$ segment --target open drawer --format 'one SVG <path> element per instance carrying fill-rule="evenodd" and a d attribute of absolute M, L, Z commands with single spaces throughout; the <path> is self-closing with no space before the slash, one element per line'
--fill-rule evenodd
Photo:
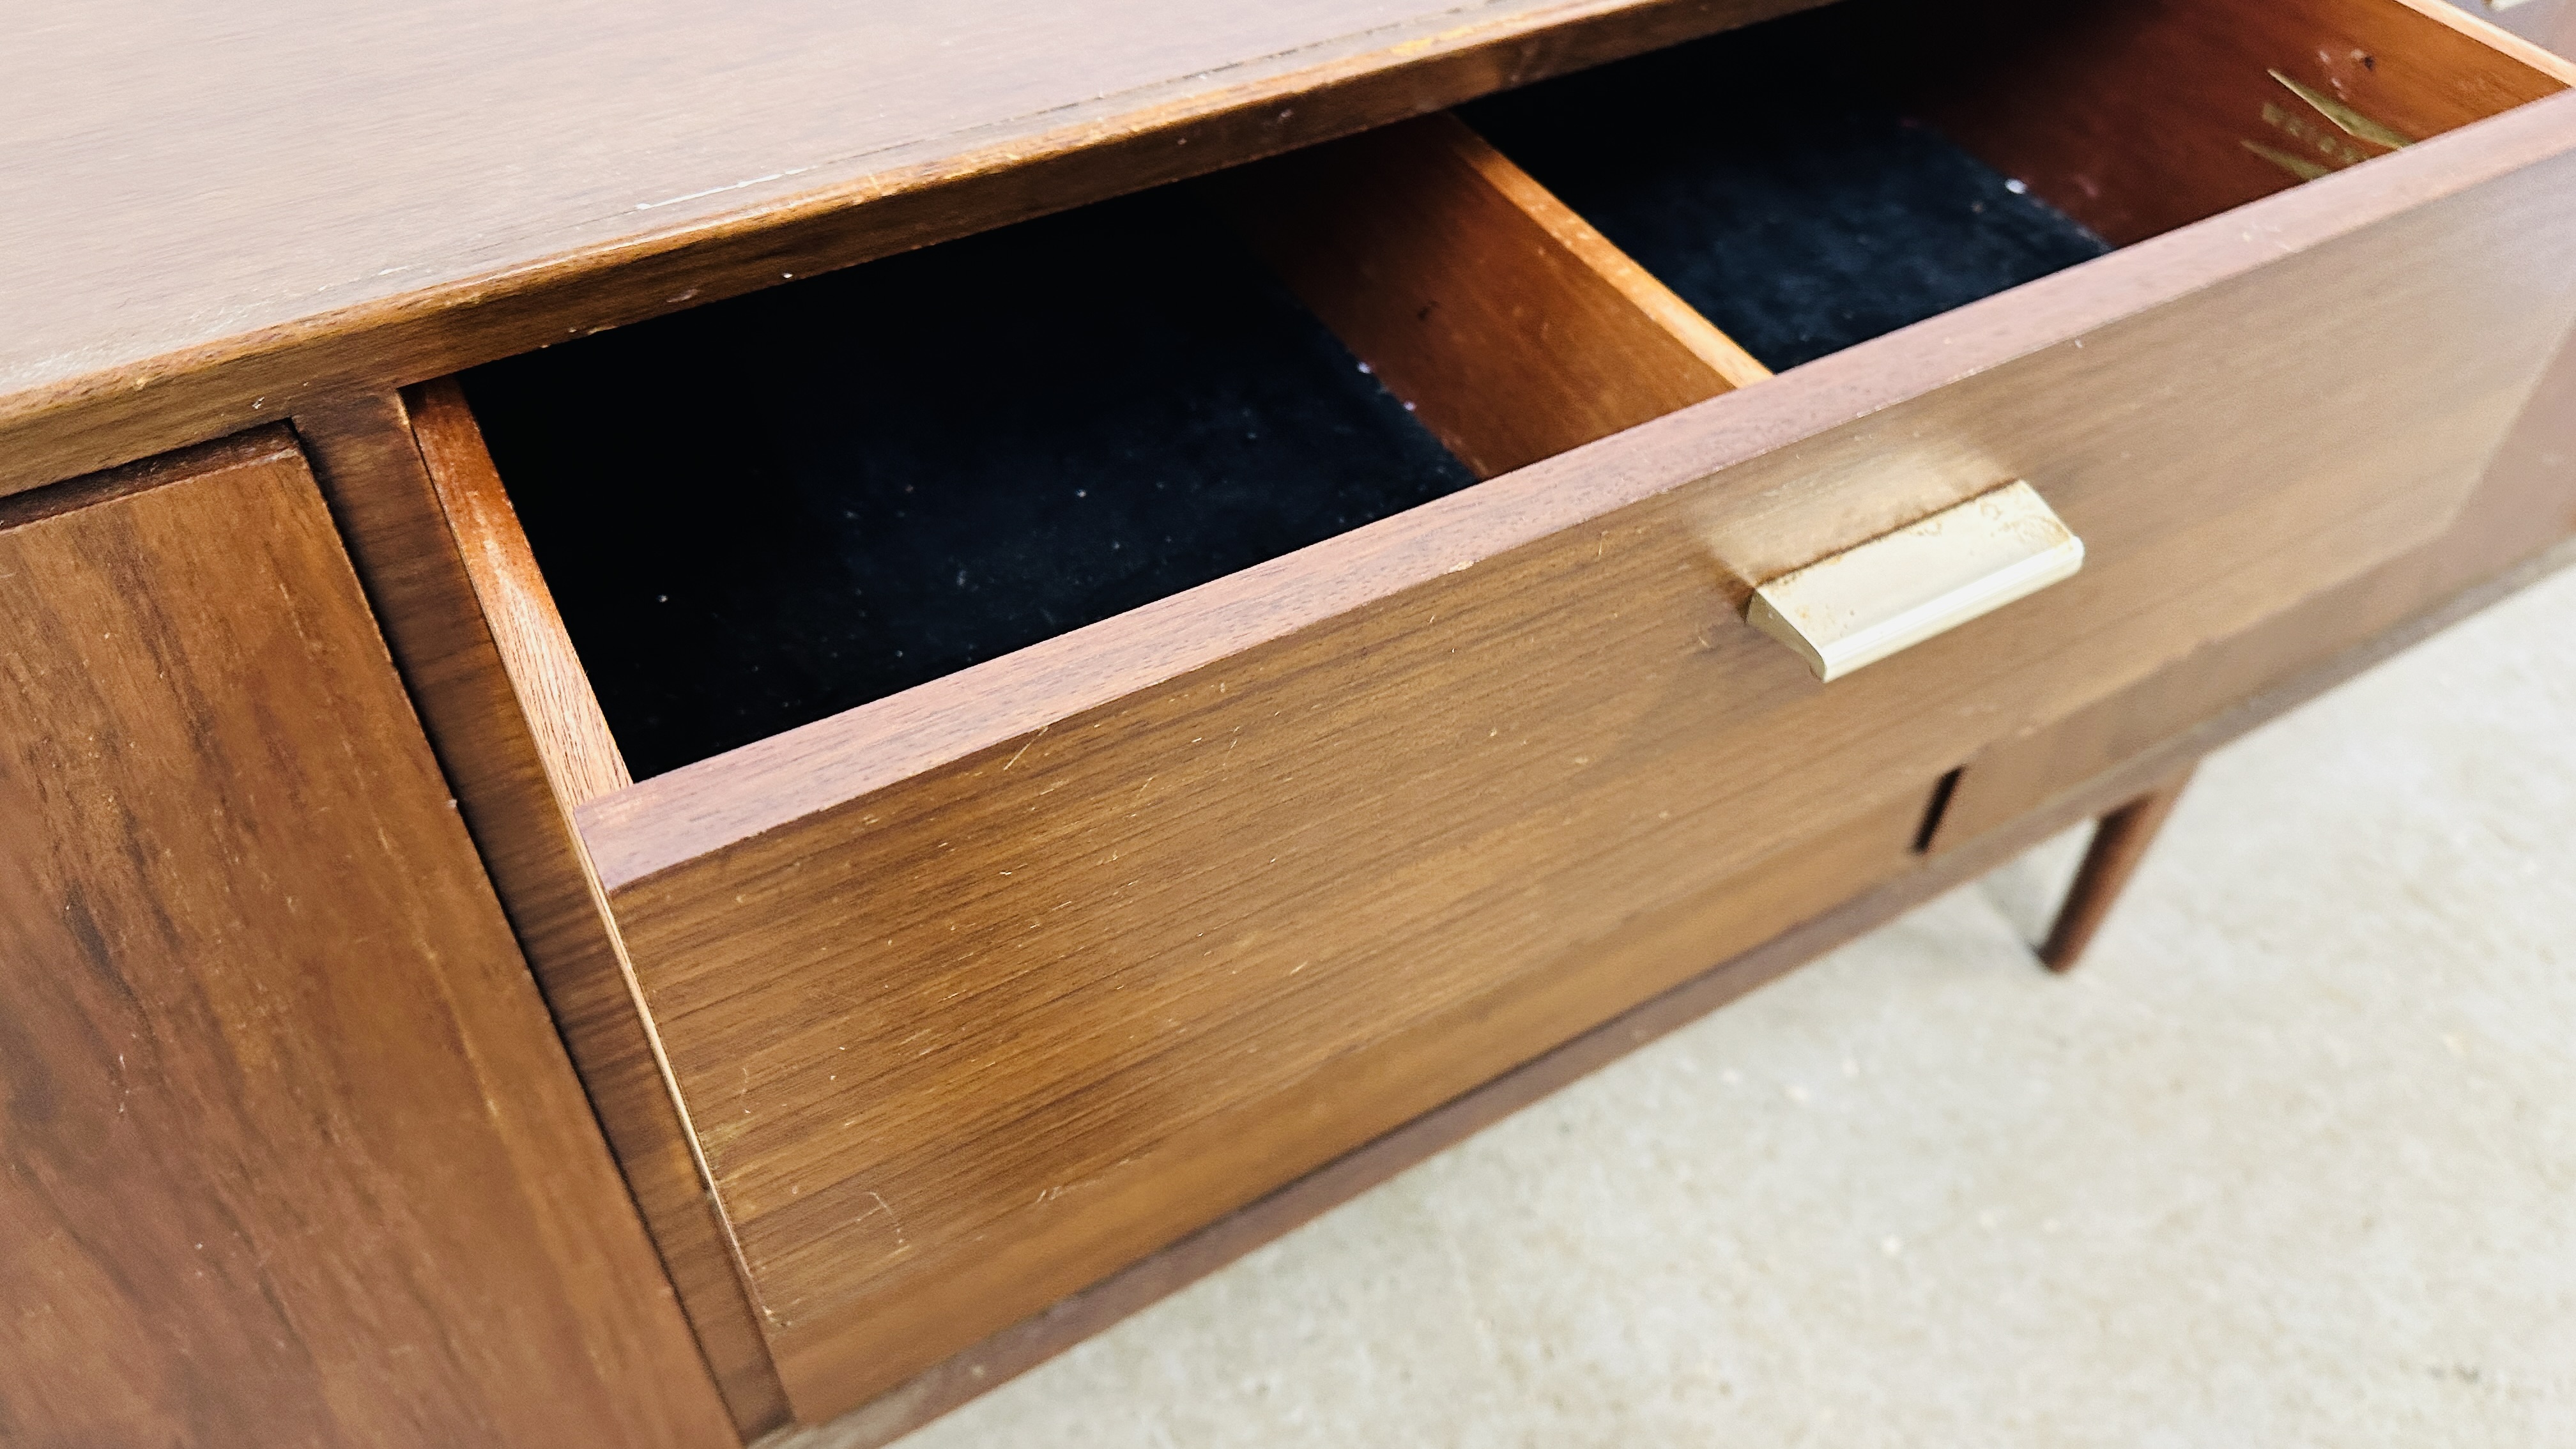
<path fill-rule="evenodd" d="M 422 391 L 416 425 L 556 791 L 573 813 L 769 1354 L 799 1419 L 841 1411 L 1716 962 L 1907 868 L 1935 781 L 1988 743 L 2056 721 L 2444 532 L 2576 314 L 2576 111 L 2565 66 L 2426 0 L 2300 0 L 2267 9 L 2139 0 L 2085 9 L 1988 4 L 1923 35 L 1891 10 L 1836 6 L 1226 173 L 534 353 Z M 1741 617 L 1755 586 L 2023 479 L 2086 544 L 2082 573 L 1829 684 Z"/>

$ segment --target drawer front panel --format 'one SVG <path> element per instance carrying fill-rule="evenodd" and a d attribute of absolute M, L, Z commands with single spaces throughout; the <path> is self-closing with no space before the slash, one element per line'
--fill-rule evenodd
<path fill-rule="evenodd" d="M 2394 560 L 2210 648 L 2200 650 L 2132 686 L 2031 733 L 1996 741 L 1967 764 L 1927 844 L 1934 852 L 1964 846 L 2084 786 L 2088 781 L 2179 740 L 2327 662 L 2366 648 L 2392 652 L 2416 639 L 2431 605 L 2456 598 L 2576 532 L 2576 337 L 2558 355 L 2458 520 L 2431 546 Z"/>
<path fill-rule="evenodd" d="M 2576 311 L 2563 260 L 2576 246 L 2576 111 L 2550 101 L 1747 388 L 1518 475 L 1205 590 L 1294 589 L 1393 530 L 1434 528 L 1498 497 L 1616 502 L 1385 597 L 857 794 L 765 776 L 773 800 L 741 802 L 727 757 L 595 802 L 581 817 L 799 1417 L 833 1413 L 1678 979 L 1664 968 L 1562 991 L 1590 952 L 1771 871 L 1836 888 L 1739 887 L 1747 897 L 1810 912 L 1896 868 L 1930 782 L 1987 743 L 2062 717 L 2436 535 L 2456 511 Z M 2078 577 L 1828 686 L 1738 617 L 1749 585 L 2016 477 L 2031 480 L 2089 547 Z M 772 823 L 674 861 L 671 844 L 767 811 Z M 2210 280 L 2192 260 L 2224 247 L 2279 255 Z M 1115 620 L 1031 657 L 1071 661 L 1116 634 Z M 1886 407 L 1870 388 L 1891 374 L 1943 382 Z M 955 677 L 954 699 L 1009 671 Z"/>

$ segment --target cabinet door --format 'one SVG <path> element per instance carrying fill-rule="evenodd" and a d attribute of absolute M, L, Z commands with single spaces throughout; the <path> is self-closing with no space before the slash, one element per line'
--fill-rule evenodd
<path fill-rule="evenodd" d="M 0 1443 L 15 1445 L 221 1446 L 712 1445 L 733 1436 L 392 669 L 312 478 L 284 430 L 268 430 L 144 467 L 0 500 Z"/>

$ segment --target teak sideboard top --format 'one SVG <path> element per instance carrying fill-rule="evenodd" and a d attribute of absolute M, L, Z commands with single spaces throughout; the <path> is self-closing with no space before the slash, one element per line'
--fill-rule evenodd
<path fill-rule="evenodd" d="M 587 332 L 1426 112 L 1510 85 L 1804 7 L 1815 0 L 1332 0 L 1217 8 L 1156 0 L 1055 7 L 1014 0 L 914 0 L 856 7 L 803 0 L 753 7 L 546 0 L 502 8 L 467 0 L 358 11 L 301 0 L 246 8 L 47 0 L 0 54 L 0 193 L 0 492 L 37 485 L 274 420 L 335 389 L 407 385 Z"/>

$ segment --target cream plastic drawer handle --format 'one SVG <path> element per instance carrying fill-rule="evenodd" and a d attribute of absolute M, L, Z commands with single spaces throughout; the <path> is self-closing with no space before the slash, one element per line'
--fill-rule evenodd
<path fill-rule="evenodd" d="M 1797 651 L 1821 680 L 1830 681 L 2033 593 L 2080 570 L 2085 548 L 2027 482 L 2017 481 L 1771 580 L 1755 590 L 1745 609 L 1748 623 Z"/>

